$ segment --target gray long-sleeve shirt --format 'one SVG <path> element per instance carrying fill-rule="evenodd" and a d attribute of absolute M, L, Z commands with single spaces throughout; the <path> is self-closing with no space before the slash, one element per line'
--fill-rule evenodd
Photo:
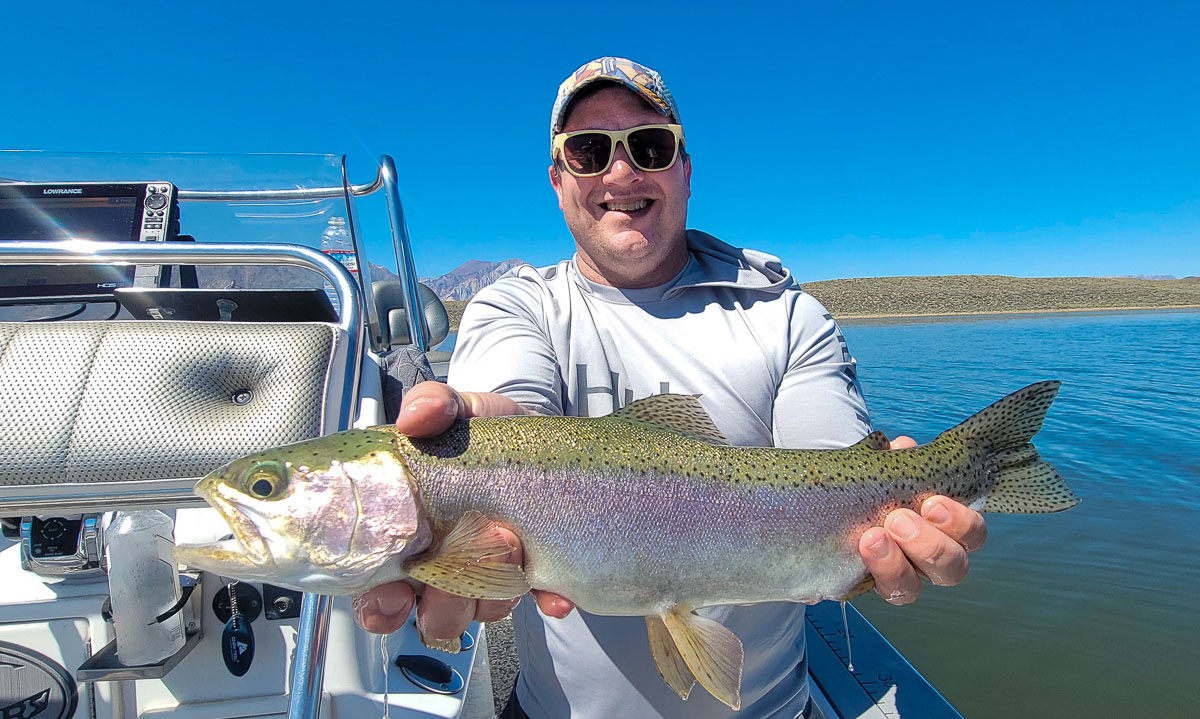
<path fill-rule="evenodd" d="M 478 294 L 464 313 L 448 380 L 457 390 L 498 392 L 539 413 L 598 417 L 646 396 L 664 393 L 695 394 L 732 445 L 836 449 L 856 442 L 871 430 L 856 378 L 855 363 L 834 320 L 814 298 L 802 292 L 775 257 L 731 247 L 703 233 L 688 230 L 690 262 L 673 281 L 654 289 L 624 290 L 593 284 L 580 274 L 573 259 L 545 268 L 520 267 Z M 577 610 L 562 621 L 545 617 L 526 599 L 513 614 L 521 669 L 517 690 L 522 707 L 533 719 L 679 717 L 795 717 L 807 702 L 802 604 L 780 603 L 708 608 L 700 613 L 723 623 L 742 640 L 745 650 L 741 711 L 735 713 L 698 688 L 685 703 L 666 685 L 653 665 L 643 618 L 591 615 Z"/>

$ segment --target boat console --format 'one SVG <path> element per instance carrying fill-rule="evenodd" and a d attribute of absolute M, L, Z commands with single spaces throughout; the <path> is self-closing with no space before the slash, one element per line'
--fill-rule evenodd
<path fill-rule="evenodd" d="M 0 185 L 0 240 L 32 241 L 71 240 L 154 242 L 175 240 L 179 233 L 178 199 L 176 187 L 169 181 L 141 182 L 9 183 Z M 0 303 L 43 303 L 52 299 L 101 300 L 111 297 L 115 289 L 131 286 L 156 286 L 161 280 L 159 267 L 152 266 L 74 265 L 67 268 L 43 265 L 0 265 Z"/>
<path fill-rule="evenodd" d="M 102 573 L 103 544 L 101 531 L 102 513 L 94 513 L 49 517 L 32 516 L 19 518 L 19 535 L 22 569 L 44 576 L 82 576 Z"/>
<path fill-rule="evenodd" d="M 359 186 L 349 182 L 343 158 L 326 156 L 224 157 L 0 153 L 0 288 L 0 517 L 5 519 L 0 559 L 0 670 L 17 678 L 0 681 L 0 714 L 23 717 L 129 719 L 167 712 L 185 719 L 248 716 L 313 717 L 367 712 L 402 717 L 491 716 L 492 700 L 480 650 L 486 641 L 478 625 L 470 629 L 457 656 L 425 650 L 411 624 L 384 642 L 356 628 L 348 599 L 305 595 L 263 583 L 240 584 L 183 567 L 175 604 L 154 621 L 175 617 L 186 630 L 182 647 L 164 660 L 143 664 L 123 662 L 114 631 L 104 536 L 114 511 L 162 510 L 172 517 L 177 542 L 218 540 L 229 528 L 190 491 L 197 478 L 243 454 L 344 429 L 385 423 L 384 398 L 394 378 L 380 369 L 401 349 L 407 362 L 420 361 L 445 332 L 427 325 L 438 314 L 418 285 L 391 160 L 384 156 L 374 178 Z M 320 242 L 331 217 L 347 228 L 357 264 L 353 272 Z M 144 182 L 115 181 L 127 177 L 169 178 Z M 245 622 L 228 632 L 233 611 Z"/>

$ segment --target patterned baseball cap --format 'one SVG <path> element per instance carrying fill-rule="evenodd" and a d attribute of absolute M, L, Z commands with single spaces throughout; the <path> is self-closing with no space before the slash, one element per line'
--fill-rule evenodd
<path fill-rule="evenodd" d="M 665 117 L 679 123 L 679 112 L 674 99 L 659 73 L 639 63 L 620 57 L 602 57 L 586 63 L 573 72 L 560 86 L 552 110 L 550 132 L 552 142 L 555 134 L 561 131 L 568 105 L 579 91 L 590 84 L 600 81 L 620 83 L 640 96 Z"/>

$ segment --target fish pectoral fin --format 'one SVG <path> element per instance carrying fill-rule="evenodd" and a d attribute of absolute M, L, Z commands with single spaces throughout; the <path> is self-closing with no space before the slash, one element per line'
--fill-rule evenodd
<path fill-rule="evenodd" d="M 659 672 L 669 687 L 677 693 L 683 700 L 687 699 L 696 682 L 694 676 L 678 650 L 673 639 L 662 618 L 658 616 L 646 616 L 646 621 L 652 655 Z"/>
<path fill-rule="evenodd" d="M 489 558 L 509 554 L 514 548 L 499 530 L 498 525 L 475 510 L 468 510 L 433 551 L 415 558 L 404 566 L 404 570 L 409 576 L 444 591 L 469 598 L 498 600 L 515 598 L 529 591 L 530 586 L 520 565 L 498 561 L 483 561 Z"/>
<path fill-rule="evenodd" d="M 697 615 L 687 607 L 677 605 L 661 615 L 663 621 L 680 655 L 699 683 L 717 699 L 734 710 L 740 709 L 740 687 L 744 654 L 741 641 L 728 629 L 718 622 Z"/>

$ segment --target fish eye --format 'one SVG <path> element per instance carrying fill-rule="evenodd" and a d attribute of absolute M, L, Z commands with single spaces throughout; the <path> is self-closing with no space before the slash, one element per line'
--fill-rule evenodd
<path fill-rule="evenodd" d="M 246 474 L 245 486 L 248 493 L 252 496 L 259 499 L 268 499 L 278 494 L 284 485 L 284 478 L 278 464 L 274 462 L 268 462 L 255 465 Z"/>

